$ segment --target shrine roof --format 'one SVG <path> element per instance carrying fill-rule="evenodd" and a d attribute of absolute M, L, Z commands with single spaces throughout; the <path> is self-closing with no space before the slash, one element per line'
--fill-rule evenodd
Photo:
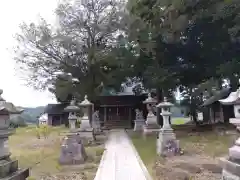
<path fill-rule="evenodd" d="M 211 105 L 212 104 L 219 101 L 221 99 L 223 99 L 227 97 L 230 93 L 230 89 L 229 88 L 225 88 L 219 91 L 214 95 L 209 98 L 210 99 L 205 100 L 203 104 L 201 105 L 202 107 Z"/>
<path fill-rule="evenodd" d="M 63 113 L 64 112 L 64 108 L 68 105 L 66 104 L 48 104 L 45 109 L 44 112 L 45 113 L 49 114 L 53 114 L 58 115 Z"/>

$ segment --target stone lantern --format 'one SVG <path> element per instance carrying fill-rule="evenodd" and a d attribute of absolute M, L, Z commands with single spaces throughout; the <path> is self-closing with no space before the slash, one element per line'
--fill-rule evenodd
<path fill-rule="evenodd" d="M 234 146 L 230 148 L 229 149 L 229 156 L 226 158 L 221 158 L 220 161 L 220 165 L 221 165 L 223 169 L 222 174 L 222 179 L 229 179 L 240 180 L 240 139 L 239 137 L 236 141 Z M 230 118 L 229 121 L 231 124 L 235 125 L 238 130 L 240 130 L 240 87 L 236 92 L 232 92 L 226 99 L 223 99 L 219 100 L 220 103 L 224 105 L 233 105 L 235 118 Z"/>
<path fill-rule="evenodd" d="M 1 96 L 3 92 L 0 88 L 0 179 L 17 179 L 26 180 L 29 175 L 29 169 L 18 169 L 18 161 L 16 160 L 11 160 L 10 157 L 11 154 L 9 150 L 8 143 L 8 138 L 15 132 L 14 129 L 9 128 L 10 122 L 10 115 L 15 114 L 16 114 L 17 110 L 17 108 L 11 103 L 6 102 Z"/>
<path fill-rule="evenodd" d="M 164 97 L 164 101 L 158 104 L 157 107 L 162 109 L 162 113 L 161 114 L 163 118 L 163 125 L 161 129 L 160 130 L 159 135 L 157 141 L 157 153 L 164 156 L 171 155 L 175 155 L 175 154 L 180 152 L 179 143 L 179 142 L 180 141 L 176 140 L 176 136 L 172 129 L 170 124 L 169 123 L 169 119 L 171 115 L 170 108 L 175 105 L 171 104 L 173 103 L 167 102 L 167 97 Z"/>
<path fill-rule="evenodd" d="M 70 103 L 70 105 L 65 108 L 64 111 L 69 113 L 69 116 L 68 117 L 70 130 L 74 130 L 76 129 L 77 113 L 77 111 L 78 113 L 80 109 L 77 105 L 76 107 L 76 101 L 74 98 Z"/>
<path fill-rule="evenodd" d="M 78 105 L 81 106 L 83 108 L 83 112 L 84 114 L 81 120 L 81 123 L 80 130 L 84 130 L 82 131 L 87 130 L 85 131 L 90 130 L 92 129 L 91 126 L 89 118 L 89 111 L 91 107 L 92 109 L 93 104 L 87 99 L 87 95 L 85 95 L 84 100 Z"/>
<path fill-rule="evenodd" d="M 157 118 L 155 114 L 154 116 L 154 112 L 153 112 L 155 107 L 157 103 L 156 99 L 152 98 L 150 93 L 149 92 L 148 97 L 144 102 L 143 100 L 143 104 L 147 104 L 146 105 L 148 111 L 146 123 L 143 129 L 143 132 L 145 135 L 149 133 L 158 132 L 160 127 L 157 122 Z"/>

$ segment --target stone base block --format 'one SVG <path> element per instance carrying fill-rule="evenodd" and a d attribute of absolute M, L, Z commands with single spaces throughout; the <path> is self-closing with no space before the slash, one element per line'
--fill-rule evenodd
<path fill-rule="evenodd" d="M 144 137 L 148 136 L 149 135 L 156 135 L 157 137 L 158 132 L 159 134 L 160 129 L 155 127 L 144 126 L 143 129 L 143 133 Z"/>
<path fill-rule="evenodd" d="M 180 149 L 179 140 L 176 140 L 176 136 L 172 129 L 168 129 L 170 130 L 165 130 L 161 129 L 159 133 L 159 135 L 157 141 L 157 154 L 164 156 L 165 156 L 169 153 L 172 153 L 174 156 Z"/>
<path fill-rule="evenodd" d="M 26 180 L 29 176 L 29 169 L 22 169 L 24 170 L 19 170 L 6 177 L 0 180 Z"/>
<path fill-rule="evenodd" d="M 90 123 L 90 122 L 88 118 L 84 118 L 84 116 L 81 120 L 80 130 L 83 131 L 85 131 L 93 128 L 91 126 Z"/>
<path fill-rule="evenodd" d="M 146 125 L 151 127 L 151 126 L 155 127 L 160 128 L 160 127 L 157 122 L 157 117 L 153 115 L 154 116 L 147 116 L 146 123 Z"/>
<path fill-rule="evenodd" d="M 240 164 L 235 163 L 226 158 L 220 158 L 220 162 L 219 162 L 221 167 L 223 168 L 223 172 L 222 173 L 223 177 L 226 176 L 225 180 L 240 180 L 240 169 Z M 232 177 L 238 177 L 239 179 L 233 178 L 232 179 L 227 177 L 231 177 L 232 174 Z"/>
<path fill-rule="evenodd" d="M 142 131 L 145 124 L 145 121 L 143 120 L 135 120 L 134 123 L 135 121 L 134 127 L 134 131 Z"/>
<path fill-rule="evenodd" d="M 0 160 L 0 178 L 3 178 L 14 172 L 16 172 L 18 169 L 18 162 L 17 160 L 13 161 L 9 160 Z"/>
<path fill-rule="evenodd" d="M 240 159 L 240 146 L 234 145 L 236 146 L 234 146 L 230 148 L 229 149 L 229 156 L 235 159 Z"/>
<path fill-rule="evenodd" d="M 224 170 L 222 172 L 222 180 L 240 180 L 240 177 L 235 175 L 228 171 Z"/>
<path fill-rule="evenodd" d="M 29 177 L 29 169 L 25 169 L 21 170 L 18 169 L 18 162 L 19 161 L 15 160 L 14 161 L 8 158 L 4 160 L 0 160 L 0 179 L 3 180 L 26 180 L 27 177 Z"/>

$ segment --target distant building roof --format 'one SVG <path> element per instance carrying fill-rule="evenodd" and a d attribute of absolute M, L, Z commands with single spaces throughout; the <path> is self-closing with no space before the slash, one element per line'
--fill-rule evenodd
<path fill-rule="evenodd" d="M 227 97 L 230 93 L 230 88 L 225 88 L 217 92 L 216 93 L 215 95 L 210 97 L 209 99 L 205 100 L 203 104 L 200 106 L 207 106 L 212 104 L 219 100 Z"/>
<path fill-rule="evenodd" d="M 64 108 L 68 105 L 66 104 L 48 104 L 45 109 L 44 112 L 44 113 L 51 114 L 56 114 L 54 115 L 62 114 L 64 112 Z"/>

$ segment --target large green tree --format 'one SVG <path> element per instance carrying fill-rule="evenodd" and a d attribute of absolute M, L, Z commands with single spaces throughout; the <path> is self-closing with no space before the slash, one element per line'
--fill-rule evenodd
<path fill-rule="evenodd" d="M 21 26 L 22 32 L 16 36 L 20 44 L 16 49 L 16 59 L 19 65 L 30 73 L 28 80 L 30 84 L 39 89 L 45 89 L 50 87 L 51 92 L 55 93 L 58 100 L 63 101 L 67 100 L 73 92 L 78 92 L 79 95 L 87 94 L 93 98 L 102 82 L 105 84 L 115 85 L 120 83 L 124 78 L 121 74 L 121 78 L 117 78 L 118 75 L 114 71 L 116 69 L 109 67 L 118 65 L 115 61 L 113 53 L 118 41 L 118 36 L 124 28 L 123 19 L 124 15 L 123 6 L 119 1 L 109 0 L 96 0 L 86 1 L 74 1 L 74 3 L 63 3 L 58 6 L 56 10 L 57 26 L 53 27 L 43 19 L 38 23 L 32 23 L 28 26 L 25 22 Z M 112 78 L 114 74 L 116 78 Z"/>
<path fill-rule="evenodd" d="M 239 66 L 237 54 L 239 50 L 238 40 L 239 30 L 239 21 L 238 15 L 240 11 L 240 2 L 236 0 L 225 1 L 221 0 L 201 0 L 197 1 L 193 0 L 141 0 L 139 1 L 133 1 L 129 2 L 128 7 L 134 20 L 131 25 L 136 27 L 129 29 L 129 36 L 139 42 L 140 49 L 144 50 L 140 55 L 138 63 L 143 67 L 141 70 L 143 78 L 159 89 L 165 91 L 165 96 L 167 90 L 175 87 L 179 87 L 185 91 L 192 100 L 197 99 L 202 96 L 201 92 L 198 96 L 194 97 L 194 92 L 199 85 L 207 81 L 211 78 L 215 79 L 219 82 L 225 78 L 230 78 L 233 85 L 236 84 L 236 77 L 238 77 Z M 150 39 L 145 38 L 150 34 Z M 144 60 L 147 64 L 142 65 Z M 153 84 L 153 80 L 157 80 Z"/>

